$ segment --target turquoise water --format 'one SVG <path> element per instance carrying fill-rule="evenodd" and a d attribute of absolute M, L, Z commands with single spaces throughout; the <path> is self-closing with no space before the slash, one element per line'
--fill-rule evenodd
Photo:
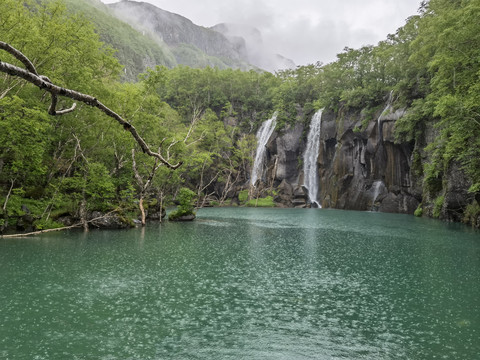
<path fill-rule="evenodd" d="M 33 238 L 0 240 L 0 358 L 5 359 L 460 359 L 480 359 L 480 233 L 458 225 L 400 215 L 312 209 L 222 209 L 201 209 L 194 223 L 149 224 L 146 229 L 53 233 Z"/>

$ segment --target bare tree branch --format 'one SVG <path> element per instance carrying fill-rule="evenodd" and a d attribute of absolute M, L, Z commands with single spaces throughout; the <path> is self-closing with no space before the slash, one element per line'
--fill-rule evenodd
<path fill-rule="evenodd" d="M 7 43 L 0 41 L 0 48 L 6 51 L 12 55 L 18 60 L 24 64 L 27 70 L 33 74 L 38 76 L 47 82 L 51 83 L 51 81 L 48 77 L 39 75 L 34 65 L 24 54 Z M 56 107 L 58 102 L 58 98 L 56 94 L 51 93 L 51 103 L 50 107 L 48 111 L 50 115 L 62 115 L 71 112 L 75 109 L 76 105 L 75 102 L 71 108 L 62 110 L 56 111 Z"/>
<path fill-rule="evenodd" d="M 191 124 L 187 133 L 183 141 L 186 145 L 188 139 L 190 136 L 196 124 L 201 117 L 203 112 L 195 107 L 194 107 Z"/>
<path fill-rule="evenodd" d="M 19 77 L 48 92 L 52 95 L 52 103 L 48 112 L 52 115 L 61 115 L 74 110 L 75 104 L 69 109 L 58 111 L 55 110 L 58 96 L 64 96 L 84 103 L 87 105 L 98 108 L 106 114 L 114 119 L 128 131 L 129 131 L 144 153 L 161 160 L 159 161 L 172 169 L 176 169 L 182 165 L 182 161 L 176 164 L 172 164 L 160 154 L 152 151 L 145 141 L 138 133 L 136 129 L 132 124 L 125 120 L 119 115 L 92 96 L 73 90 L 54 85 L 47 77 L 38 75 L 37 71 L 29 59 L 19 51 L 6 43 L 0 41 L 0 49 L 5 50 L 14 56 L 26 66 L 27 70 L 21 68 L 11 64 L 0 61 L 0 71 L 13 76 Z"/>
<path fill-rule="evenodd" d="M 0 41 L 0 48 L 6 51 L 12 55 L 18 60 L 23 63 L 28 71 L 38 76 L 37 70 L 33 64 L 24 54 L 7 43 Z"/>
<path fill-rule="evenodd" d="M 11 179 L 11 185 L 7 194 L 5 200 L 4 204 L 2 208 L 3 212 L 7 211 L 6 210 L 7 205 L 9 200 L 10 195 L 11 195 L 14 185 L 16 179 Z"/>
<path fill-rule="evenodd" d="M 22 81 L 20 80 L 16 80 L 18 81 L 13 82 L 13 85 L 9 87 L 6 88 L 4 92 L 0 94 L 0 100 L 2 99 L 12 90 Z M 7 77 L 7 75 L 4 76 Z"/>
<path fill-rule="evenodd" d="M 158 170 L 163 164 L 156 159 L 152 167 L 149 171 L 148 176 L 145 182 L 143 180 L 139 172 L 136 164 L 135 153 L 135 149 L 131 149 L 132 159 L 132 166 L 134 173 L 135 178 L 140 189 L 139 196 L 139 208 L 141 212 L 141 220 L 142 226 L 146 226 L 146 218 L 145 209 L 143 205 L 143 202 L 146 195 L 150 186 L 155 175 Z"/>

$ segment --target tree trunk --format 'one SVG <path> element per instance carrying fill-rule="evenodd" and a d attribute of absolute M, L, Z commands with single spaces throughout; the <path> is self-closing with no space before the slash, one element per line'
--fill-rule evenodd
<path fill-rule="evenodd" d="M 141 212 L 141 222 L 142 226 L 145 226 L 146 224 L 146 219 L 145 210 L 143 205 L 143 201 L 144 201 L 143 195 L 141 195 L 139 201 L 139 208 Z"/>
<path fill-rule="evenodd" d="M 162 223 L 163 209 L 163 192 L 161 192 L 159 197 L 160 203 L 160 211 L 159 222 Z"/>
<path fill-rule="evenodd" d="M 87 218 L 86 203 L 85 199 L 83 199 L 80 205 L 80 218 L 84 231 L 88 233 L 89 229 Z"/>
<path fill-rule="evenodd" d="M 87 215 L 87 203 L 85 193 L 85 187 L 82 192 L 82 199 L 80 204 L 79 213 L 80 220 L 82 225 L 85 232 L 88 232 L 89 230 Z"/>
<path fill-rule="evenodd" d="M 11 181 L 11 185 L 7 194 L 2 208 L 4 214 L 5 212 L 6 214 L 6 210 L 10 195 L 11 195 L 14 186 L 15 180 L 16 179 L 12 179 Z"/>

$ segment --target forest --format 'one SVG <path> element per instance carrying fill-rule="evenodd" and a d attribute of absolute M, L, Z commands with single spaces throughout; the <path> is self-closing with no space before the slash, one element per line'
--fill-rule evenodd
<path fill-rule="evenodd" d="M 474 223 L 480 214 L 480 30 L 480 0 L 430 0 L 421 4 L 418 13 L 407 19 L 405 25 L 379 43 L 357 49 L 345 48 L 331 64 L 318 63 L 274 73 L 257 70 L 153 66 L 133 80 L 124 78 L 124 66 L 116 56 L 117 49 L 102 41 L 94 24 L 82 13 L 72 12 L 62 0 L 25 0 L 20 7 L 17 0 L 3 0 L 0 4 L 0 41 L 12 46 L 31 60 L 39 74 L 47 76 L 53 84 L 93 96 L 134 126 L 150 148 L 172 164 L 181 163 L 180 167 L 173 169 L 155 157 L 145 153 L 130 133 L 99 109 L 80 102 L 74 111 L 61 115 L 51 116 L 48 110 L 51 100 L 49 94 L 21 78 L 0 71 L 0 232 L 40 230 L 70 225 L 65 219 L 75 219 L 85 223 L 89 218 L 114 211 L 128 225 L 133 225 L 131 218 L 141 218 L 142 208 L 149 215 L 161 218 L 162 210 L 189 189 L 197 207 L 208 205 L 242 205 L 241 191 L 248 189 L 248 179 L 256 147 L 255 132 L 274 112 L 278 112 L 277 132 L 299 121 L 307 123 L 316 110 L 324 108 L 340 114 L 350 111 L 361 111 L 367 123 L 384 105 L 386 98 L 392 93 L 395 106 L 407 108 L 407 114 L 396 123 L 395 136 L 398 142 L 413 143 L 415 172 L 422 181 L 424 202 L 441 202 L 447 185 L 444 174 L 455 164 L 469 180 L 468 192 L 476 199 L 464 211 L 466 222 Z M 0 50 L 0 64 L 24 65 L 9 52 Z M 59 96 L 58 109 L 71 107 L 74 100 Z M 426 136 L 427 129 L 433 129 L 434 136 Z"/>

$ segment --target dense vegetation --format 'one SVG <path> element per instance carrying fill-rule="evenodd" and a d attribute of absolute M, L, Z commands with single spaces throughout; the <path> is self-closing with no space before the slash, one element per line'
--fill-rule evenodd
<path fill-rule="evenodd" d="M 291 123 L 308 119 L 314 110 L 323 107 L 340 113 L 351 110 L 362 111 L 367 122 L 383 105 L 392 90 L 396 107 L 408 107 L 408 114 L 397 123 L 397 140 L 416 143 L 419 176 L 423 176 L 425 200 L 440 202 L 446 187 L 445 175 L 453 165 L 466 173 L 471 184 L 469 192 L 480 193 L 480 28 L 480 0 L 433 0 L 422 4 L 418 15 L 408 18 L 406 25 L 377 45 L 344 50 L 333 63 L 309 65 L 275 74 L 214 68 L 197 69 L 181 66 L 170 69 L 163 66 L 152 67 L 135 82 L 121 82 L 123 67 L 114 55 L 116 50 L 101 41 L 93 23 L 85 16 L 71 12 L 61 0 L 23 1 L 25 6 L 19 8 L 17 0 L 3 0 L 0 4 L 0 39 L 16 47 L 33 61 L 40 74 L 47 75 L 53 82 L 95 96 L 134 124 L 151 146 L 160 146 L 176 160 L 185 162 L 179 170 L 171 171 L 140 152 L 130 135 L 98 110 L 80 106 L 74 113 L 52 118 L 47 113 L 49 99 L 41 91 L 24 81 L 0 73 L 0 230 L 7 224 L 22 230 L 24 216 L 31 217 L 37 229 L 58 226 L 57 219 L 66 214 L 78 217 L 87 212 L 116 210 L 131 217 L 137 212 L 138 202 L 145 200 L 145 207 L 167 203 L 175 197 L 180 188 L 187 187 L 195 192 L 198 207 L 211 200 L 222 203 L 236 195 L 236 187 L 245 184 L 255 148 L 255 131 L 275 110 L 279 111 L 279 130 Z M 2 51 L 0 60 L 19 65 L 15 59 Z M 122 51 L 117 34 L 111 34 L 111 44 Z M 479 205 L 466 211 L 475 215 Z M 296 116 L 300 107 L 304 118 Z"/>
<path fill-rule="evenodd" d="M 106 5 L 97 0 L 65 0 L 68 12 L 74 14 L 81 14 L 89 20 L 95 27 L 95 32 L 99 35 L 100 40 L 116 49 L 115 56 L 123 66 L 122 78 L 131 81 L 135 81 L 138 74 L 144 71 L 147 66 L 152 66 L 159 64 L 172 67 L 178 64 L 173 53 L 162 41 L 151 36 L 145 36 L 141 33 L 135 30 L 129 25 L 116 18 L 111 12 Z"/>

